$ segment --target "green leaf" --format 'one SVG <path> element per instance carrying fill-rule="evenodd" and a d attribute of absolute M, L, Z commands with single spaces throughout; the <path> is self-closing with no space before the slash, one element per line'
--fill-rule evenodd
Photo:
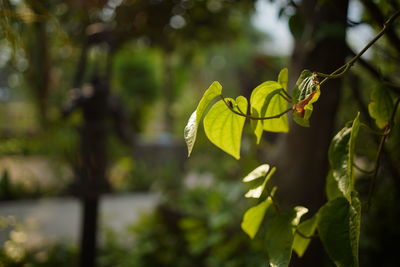
<path fill-rule="evenodd" d="M 356 139 L 358 135 L 360 125 L 359 118 L 359 112 L 351 125 L 347 125 L 340 131 L 336 135 L 333 139 L 330 146 L 329 150 L 328 155 L 333 177 L 338 183 L 338 188 L 349 201 L 351 201 L 350 194 L 354 187 L 353 171 L 353 167 L 354 155 Z"/>
<path fill-rule="evenodd" d="M 266 175 L 270 169 L 270 165 L 266 164 L 262 164 L 252 171 L 245 177 L 244 177 L 242 181 L 245 182 L 249 182 Z"/>
<path fill-rule="evenodd" d="M 317 216 L 315 216 L 303 222 L 298 226 L 297 230 L 301 232 L 301 234 L 302 234 L 308 237 L 310 237 L 315 234 L 314 233 L 317 227 Z M 293 245 L 293 249 L 299 257 L 303 256 L 311 241 L 311 238 L 305 238 L 298 234 L 295 234 Z"/>
<path fill-rule="evenodd" d="M 253 239 L 258 231 L 266 212 L 271 205 L 272 204 L 272 200 L 269 196 L 268 198 L 259 204 L 247 210 L 244 215 L 243 218 L 241 225 L 242 230 L 245 232 Z"/>
<path fill-rule="evenodd" d="M 245 117 L 233 113 L 226 105 L 223 100 L 220 100 L 210 109 L 203 121 L 205 132 L 209 140 L 215 145 L 227 153 L 238 159 L 240 158 L 240 148 L 242 132 L 245 120 Z M 247 98 L 240 96 L 235 100 L 228 98 L 224 99 L 232 104 L 232 107 L 238 111 L 238 107 L 245 115 L 247 111 Z"/>
<path fill-rule="evenodd" d="M 358 266 L 359 264 L 358 256 L 359 244 L 360 233 L 361 215 L 361 205 L 360 201 L 356 195 L 357 194 L 352 194 L 352 200 L 349 213 L 350 213 L 350 220 L 349 224 L 350 230 L 350 239 L 352 250 L 353 257 L 355 264 L 353 265 Z"/>
<path fill-rule="evenodd" d="M 289 69 L 285 68 L 281 70 L 278 76 L 278 83 L 280 83 L 285 91 L 287 91 L 288 75 L 288 70 Z"/>
<path fill-rule="evenodd" d="M 345 198 L 339 197 L 325 204 L 318 212 L 318 230 L 320 238 L 328 254 L 336 266 L 358 266 L 358 245 L 360 221 L 360 208 L 358 199 L 353 197 L 354 207 L 351 206 L 349 201 Z"/>
<path fill-rule="evenodd" d="M 265 113 L 262 113 L 262 116 L 265 117 L 273 116 L 281 113 L 287 110 L 287 101 L 276 92 L 272 92 L 270 99 L 266 98 L 270 101 L 266 103 L 266 109 Z M 288 132 L 289 130 L 287 114 L 285 114 L 278 118 L 265 120 L 262 121 L 264 131 L 277 132 Z"/>
<path fill-rule="evenodd" d="M 267 214 L 265 226 L 266 232 L 266 247 L 270 266 L 285 267 L 289 265 L 290 260 L 291 256 L 294 237 L 294 231 L 295 227 L 299 222 L 302 215 L 307 212 L 307 209 L 303 207 L 296 207 L 293 211 L 284 213 L 282 212 L 279 213 L 275 212 L 271 214 L 269 213 Z"/>
<path fill-rule="evenodd" d="M 293 112 L 293 120 L 300 125 L 304 127 L 309 127 L 309 120 L 313 111 L 313 104 L 319 99 L 320 93 L 320 89 L 319 82 L 317 78 L 317 75 L 308 70 L 304 70 L 300 75 L 293 90 L 293 96 L 294 106 L 295 112 Z"/>
<path fill-rule="evenodd" d="M 371 93 L 371 101 L 368 106 L 369 114 L 370 112 L 371 117 L 375 119 L 375 122 L 378 127 L 383 129 L 388 125 L 394 106 L 392 98 L 388 90 L 384 87 L 375 87 Z"/>
<path fill-rule="evenodd" d="M 267 183 L 275 172 L 277 168 L 273 167 L 270 172 L 266 176 L 262 184 L 258 186 L 255 188 L 249 190 L 245 195 L 246 198 L 260 198 L 264 190 Z"/>
<path fill-rule="evenodd" d="M 282 84 L 274 81 L 268 81 L 263 83 L 254 89 L 251 95 L 250 101 L 251 105 L 251 115 L 255 117 L 263 117 L 276 115 L 286 110 L 287 106 L 287 102 L 278 94 L 283 88 Z M 267 120 L 252 120 L 251 123 L 252 127 L 257 139 L 257 143 L 260 142 L 263 130 L 274 132 L 288 132 L 288 126 L 287 115 L 285 114 L 279 118 Z"/>
<path fill-rule="evenodd" d="M 195 111 L 192 113 L 184 130 L 184 138 L 187 145 L 188 151 L 188 156 L 190 156 L 192 150 L 196 139 L 197 134 L 197 130 L 202 117 L 207 108 L 213 99 L 220 95 L 222 91 L 222 87 L 219 82 L 215 81 L 211 85 L 205 92 L 198 105 Z"/>
<path fill-rule="evenodd" d="M 350 137 L 349 143 L 348 158 L 348 166 L 350 166 L 347 170 L 347 174 L 351 181 L 354 183 L 353 172 L 353 165 L 355 154 L 356 143 L 360 127 L 360 118 L 359 120 L 360 113 L 358 112 L 355 119 L 353 121 Z"/>
<path fill-rule="evenodd" d="M 342 197 L 344 196 L 342 192 L 340 191 L 338 187 L 338 183 L 334 178 L 331 170 L 328 174 L 327 176 L 325 189 L 328 200 L 332 200 L 338 197 Z"/>

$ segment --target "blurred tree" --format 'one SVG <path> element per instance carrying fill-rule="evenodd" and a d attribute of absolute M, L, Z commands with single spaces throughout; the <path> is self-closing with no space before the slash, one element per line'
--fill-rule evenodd
<path fill-rule="evenodd" d="M 334 80 L 327 84 L 316 106 L 309 128 L 304 128 L 292 122 L 290 126 L 291 129 L 287 135 L 283 135 L 280 141 L 278 152 L 273 161 L 277 168 L 284 171 L 277 172 L 278 178 L 278 187 L 285 189 L 277 192 L 284 205 L 292 206 L 294 203 L 302 205 L 310 209 L 311 213 L 318 211 L 325 201 L 324 191 L 325 179 L 328 169 L 327 151 L 335 129 L 335 116 L 337 112 L 342 82 L 341 80 Z M 295 45 L 291 60 L 289 80 L 292 88 L 302 70 L 309 69 L 329 73 L 344 64 L 346 56 L 346 34 L 348 1 L 330 1 L 304 0 L 293 6 L 297 12 L 290 18 L 289 25 L 295 40 Z M 308 266 L 315 265 L 322 266 L 324 261 L 322 245 L 309 249 L 302 259 L 293 261 L 294 266 Z M 298 190 L 305 187 L 303 183 L 307 183 L 307 190 Z"/>

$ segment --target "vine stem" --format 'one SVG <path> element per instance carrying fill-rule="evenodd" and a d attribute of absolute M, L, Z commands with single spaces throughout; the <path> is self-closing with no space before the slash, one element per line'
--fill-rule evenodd
<path fill-rule="evenodd" d="M 291 107 L 284 111 L 278 114 L 272 116 L 262 117 L 256 117 L 249 115 L 248 115 L 241 111 L 239 107 L 237 105 L 237 107 L 239 111 L 236 111 L 233 106 L 231 102 L 227 101 L 223 95 L 220 95 L 221 98 L 228 108 L 234 113 L 238 115 L 249 119 L 256 120 L 265 120 L 279 118 L 285 114 L 291 111 L 293 111 L 293 108 Z"/>
<path fill-rule="evenodd" d="M 364 128 L 369 132 L 375 135 L 381 136 L 388 135 L 390 131 L 388 130 L 390 129 L 385 130 L 383 133 L 375 130 L 371 128 L 371 127 L 364 123 L 360 123 L 360 127 L 361 126 Z"/>
<path fill-rule="evenodd" d="M 400 98 L 398 98 L 396 102 L 388 125 L 385 130 L 386 134 L 381 137 L 375 162 L 375 166 L 371 182 L 369 189 L 367 202 L 366 209 L 368 211 L 371 205 L 373 194 L 375 187 L 376 179 L 379 171 L 380 165 L 380 160 L 381 156 L 384 146 L 385 142 L 389 135 L 393 127 L 394 123 L 395 116 L 397 111 L 397 109 L 400 103 Z"/>
<path fill-rule="evenodd" d="M 295 230 L 296 234 L 297 234 L 302 237 L 306 239 L 311 239 L 317 236 L 315 235 L 307 235 L 303 233 L 297 228 Z"/>
<path fill-rule="evenodd" d="M 280 212 L 280 208 L 278 203 L 272 191 L 268 189 L 267 185 L 265 188 L 267 193 L 268 197 L 270 197 L 273 205 L 275 209 L 279 214 Z"/>
<path fill-rule="evenodd" d="M 338 78 L 345 74 L 362 55 L 378 40 L 382 37 L 389 27 L 394 21 L 396 19 L 400 16 L 400 10 L 397 10 L 384 24 L 382 29 L 380 31 L 363 49 L 348 62 L 343 65 L 330 74 L 319 73 L 317 72 L 315 73 L 319 76 L 324 77 L 324 79 L 320 82 L 320 86 L 321 85 L 330 79 L 337 78 Z"/>

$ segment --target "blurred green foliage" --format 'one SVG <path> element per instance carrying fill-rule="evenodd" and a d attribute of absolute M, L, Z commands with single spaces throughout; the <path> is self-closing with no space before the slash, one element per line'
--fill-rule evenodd
<path fill-rule="evenodd" d="M 152 213 L 142 218 L 138 224 L 131 226 L 130 231 L 134 238 L 133 242 L 124 248 L 118 245 L 118 239 L 109 236 L 104 245 L 99 261 L 101 266 L 211 266 L 266 266 L 262 240 L 251 241 L 240 229 L 241 216 L 245 208 L 245 204 L 241 200 L 244 192 L 239 183 L 225 182 L 206 187 L 199 187 L 188 190 L 181 194 L 176 202 L 162 204 Z"/>

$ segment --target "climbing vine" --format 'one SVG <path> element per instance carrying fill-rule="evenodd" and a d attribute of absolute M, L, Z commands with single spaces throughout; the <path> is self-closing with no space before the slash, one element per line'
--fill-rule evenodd
<path fill-rule="evenodd" d="M 246 210 L 240 227 L 253 239 L 259 231 L 261 224 L 265 223 L 266 246 L 268 261 L 271 266 L 288 266 L 293 250 L 300 258 L 304 254 L 312 238 L 318 236 L 330 258 L 338 266 L 358 266 L 358 251 L 361 215 L 361 205 L 355 185 L 353 168 L 372 175 L 366 210 L 370 206 L 376 178 L 378 174 L 383 147 L 393 128 L 400 99 L 395 100 L 389 92 L 384 89 L 372 90 L 368 108 L 370 116 L 374 119 L 378 131 L 360 121 L 359 113 L 338 132 L 332 140 L 328 153 L 330 168 L 326 183 L 328 201 L 310 219 L 302 220 L 302 216 L 309 211 L 306 207 L 297 206 L 288 211 L 282 210 L 274 197 L 277 187 L 270 185 L 271 178 L 277 169 L 267 164 L 259 166 L 242 179 L 244 183 L 258 182 L 258 186 L 251 188 L 244 197 L 259 199 L 258 204 Z M 264 132 L 289 132 L 288 114 L 298 124 L 304 127 L 309 127 L 314 104 L 318 99 L 325 83 L 330 80 L 342 77 L 354 64 L 378 39 L 384 35 L 388 27 L 400 14 L 400 9 L 388 19 L 381 30 L 361 51 L 345 64 L 330 74 L 306 70 L 302 71 L 290 95 L 287 88 L 288 72 L 286 68 L 281 70 L 276 81 L 265 81 L 252 91 L 249 102 L 244 96 L 239 96 L 235 99 L 223 97 L 222 88 L 220 82 L 213 82 L 205 92 L 196 109 L 190 117 L 184 131 L 189 157 L 193 149 L 199 125 L 203 117 L 204 130 L 208 139 L 215 145 L 235 158 L 240 159 L 241 138 L 246 118 L 250 120 L 250 124 L 258 145 Z M 363 170 L 354 163 L 355 151 L 358 134 L 362 128 L 381 136 L 373 170 Z"/>

